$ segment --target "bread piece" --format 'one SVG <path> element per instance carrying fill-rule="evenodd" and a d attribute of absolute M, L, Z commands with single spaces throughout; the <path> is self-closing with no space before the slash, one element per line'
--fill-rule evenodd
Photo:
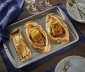
<path fill-rule="evenodd" d="M 16 50 L 18 56 L 21 61 L 24 61 L 30 58 L 31 58 L 31 52 L 28 46 L 27 45 L 25 40 L 21 33 L 22 32 L 18 29 L 14 30 L 10 35 L 11 39 L 12 39 L 12 42 Z"/>

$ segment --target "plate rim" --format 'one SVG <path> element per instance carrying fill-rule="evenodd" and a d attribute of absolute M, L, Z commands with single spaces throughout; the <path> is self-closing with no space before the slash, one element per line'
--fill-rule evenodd
<path fill-rule="evenodd" d="M 68 5 L 69 5 L 67 0 L 66 7 L 67 11 L 70 17 L 76 21 L 81 23 L 85 23 L 85 20 L 81 20 L 80 22 L 80 19 L 75 19 L 69 11 L 68 9 Z"/>
<path fill-rule="evenodd" d="M 85 59 L 84 57 L 75 55 L 71 55 L 73 56 L 68 56 L 59 61 L 54 70 L 54 72 L 56 72 L 57 67 L 60 63 L 62 61 L 65 59 L 69 58 L 70 57 L 78 57 L 84 59 Z"/>

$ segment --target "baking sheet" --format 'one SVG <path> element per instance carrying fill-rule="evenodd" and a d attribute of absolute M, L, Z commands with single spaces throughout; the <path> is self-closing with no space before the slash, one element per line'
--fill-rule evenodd
<path fill-rule="evenodd" d="M 17 22 L 12 24 L 8 27 L 10 34 L 14 29 L 19 28 L 21 30 L 24 37 L 27 43 L 27 44 L 29 47 L 32 53 L 32 58 L 29 59 L 23 62 L 20 61 L 18 57 L 15 49 L 13 44 L 12 43 L 11 39 L 10 38 L 4 42 L 5 47 L 4 47 L 7 54 L 9 58 L 12 63 L 16 68 L 20 68 L 25 66 L 42 58 L 55 52 L 63 48 L 76 42 L 76 40 L 77 42 L 79 38 L 76 31 L 73 26 L 69 20 L 65 15 L 62 10 L 58 7 L 57 6 L 53 6 L 53 7 L 48 8 L 41 12 L 37 12 L 33 15 Z M 50 52 L 42 54 L 42 53 L 37 52 L 33 49 L 29 43 L 24 30 L 24 26 L 25 22 L 29 21 L 30 20 L 37 22 L 40 24 L 41 24 L 41 25 L 44 29 L 46 32 L 45 22 L 45 18 L 48 13 L 54 13 L 62 17 L 63 19 L 67 24 L 69 28 L 70 38 L 70 42 L 68 43 L 64 42 L 60 44 L 57 44 L 55 43 L 51 40 L 50 39 L 51 44 L 51 48 Z"/>

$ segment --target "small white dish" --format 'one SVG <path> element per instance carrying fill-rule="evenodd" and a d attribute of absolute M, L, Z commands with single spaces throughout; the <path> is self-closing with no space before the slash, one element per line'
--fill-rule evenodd
<path fill-rule="evenodd" d="M 65 58 L 60 61 L 57 65 L 54 72 L 62 72 L 62 68 L 64 67 L 66 60 L 70 60 L 70 65 L 66 72 L 85 72 L 85 58 L 78 56 L 69 56 Z"/>
<path fill-rule="evenodd" d="M 82 14 L 82 20 L 79 13 L 76 8 L 71 7 L 68 3 L 68 1 L 66 5 L 68 13 L 74 20 L 75 20 L 82 23 L 85 23 L 85 15 Z M 83 12 L 85 13 L 85 0 L 75 0 L 78 8 Z"/>

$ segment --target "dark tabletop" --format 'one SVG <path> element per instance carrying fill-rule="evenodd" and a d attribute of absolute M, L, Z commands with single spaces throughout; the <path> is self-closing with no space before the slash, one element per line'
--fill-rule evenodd
<path fill-rule="evenodd" d="M 72 49 L 67 52 L 64 53 L 49 60 L 39 65 L 38 65 L 30 70 L 26 72 L 43 72 L 57 65 L 58 62 L 64 58 L 68 56 L 76 55 L 80 56 L 85 57 L 85 43 L 83 43 L 79 45 Z M 24 10 L 21 15 L 20 15 L 18 19 L 20 19 L 27 16 L 28 14 L 29 16 L 29 12 L 26 10 L 25 6 L 26 8 L 26 3 L 24 3 L 24 7 L 23 5 Z M 2 60 L 1 55 L 0 57 L 0 72 L 7 72 L 7 70 Z M 76 23 L 80 28 L 84 35 L 85 35 L 85 23 L 81 23 L 77 22 Z M 62 2 L 66 5 L 67 0 L 51 0 L 51 4 L 55 4 L 61 2 Z M 37 2 L 40 0 L 36 0 L 36 4 L 39 10 L 44 9 L 42 8 L 46 8 L 44 7 Z"/>

